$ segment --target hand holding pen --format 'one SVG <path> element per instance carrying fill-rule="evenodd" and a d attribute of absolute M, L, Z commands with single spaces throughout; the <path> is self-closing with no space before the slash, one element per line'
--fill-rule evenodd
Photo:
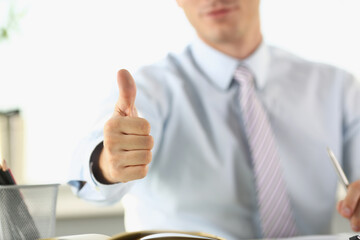
<path fill-rule="evenodd" d="M 338 202 L 337 206 L 337 210 L 342 217 L 349 219 L 351 226 L 352 230 L 356 232 L 360 232 L 360 180 L 358 180 L 349 184 L 349 182 L 333 152 L 328 148 L 328 153 L 331 159 L 339 177 L 340 181 L 346 189 L 347 191 L 346 197 Z"/>

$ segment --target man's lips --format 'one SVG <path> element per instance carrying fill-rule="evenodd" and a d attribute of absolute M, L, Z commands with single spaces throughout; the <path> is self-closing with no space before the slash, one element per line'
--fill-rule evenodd
<path fill-rule="evenodd" d="M 221 8 L 223 9 L 218 9 L 212 10 L 207 12 L 206 15 L 210 17 L 220 17 L 224 16 L 230 12 L 232 10 L 228 8 Z"/>

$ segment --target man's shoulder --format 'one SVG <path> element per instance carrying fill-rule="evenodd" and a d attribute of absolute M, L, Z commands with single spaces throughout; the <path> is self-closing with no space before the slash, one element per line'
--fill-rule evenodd
<path fill-rule="evenodd" d="M 301 65 L 310 67 L 321 66 L 326 66 L 327 64 L 315 61 L 308 58 L 302 56 L 284 48 L 276 47 L 278 46 L 269 45 L 268 47 L 272 61 L 276 63 L 287 63 L 293 65 Z"/>
<path fill-rule="evenodd" d="M 294 71 L 300 73 L 300 72 L 305 73 L 332 74 L 331 75 L 337 74 L 341 74 L 350 75 L 352 74 L 342 68 L 326 62 L 312 59 L 301 56 L 289 50 L 270 45 L 269 50 L 271 58 L 271 64 L 276 66 L 277 65 L 281 65 L 283 69 L 286 69 L 290 71 Z"/>
<path fill-rule="evenodd" d="M 178 75 L 182 70 L 191 60 L 189 49 L 185 48 L 182 52 L 170 52 L 164 57 L 150 64 L 145 65 L 141 66 L 136 72 L 135 75 L 142 78 L 155 78 L 160 79 L 167 76 L 168 77 L 172 75 Z"/>

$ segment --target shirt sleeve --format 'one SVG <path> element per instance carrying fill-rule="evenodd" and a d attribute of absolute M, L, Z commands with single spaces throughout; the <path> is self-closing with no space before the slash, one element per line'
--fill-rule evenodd
<path fill-rule="evenodd" d="M 344 82 L 343 109 L 343 150 L 344 170 L 348 176 L 351 182 L 360 179 L 360 79 L 355 79 L 352 75 L 347 75 Z"/>

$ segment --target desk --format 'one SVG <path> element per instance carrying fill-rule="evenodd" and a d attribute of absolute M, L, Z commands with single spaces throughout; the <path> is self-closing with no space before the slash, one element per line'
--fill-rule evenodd
<path fill-rule="evenodd" d="M 105 234 L 108 235 L 113 235 L 119 232 L 125 231 L 124 229 L 123 208 L 120 202 L 112 206 L 98 206 L 92 203 L 87 202 L 75 196 L 71 191 L 70 187 L 66 185 L 61 185 L 59 188 L 56 219 L 56 231 L 55 229 L 56 236 L 64 236 L 78 234 L 83 234 L 92 232 Z"/>
<path fill-rule="evenodd" d="M 97 206 L 91 203 L 89 203 L 75 196 L 68 185 L 61 185 L 59 188 L 59 193 L 57 207 L 57 218 L 56 235 L 61 236 L 75 234 L 84 234 L 90 232 L 95 232 L 109 235 L 113 235 L 124 230 L 123 215 L 124 210 L 120 202 L 113 206 Z M 350 225 L 347 219 L 341 217 L 334 208 L 332 227 L 331 232 L 333 235 L 322 238 L 314 238 L 317 240 L 348 240 L 350 236 L 356 235 L 355 233 L 351 233 Z M 301 238 L 292 238 L 295 240 L 312 240 L 312 238 L 306 237 Z M 338 234 L 343 232 L 348 232 L 348 234 Z"/>

